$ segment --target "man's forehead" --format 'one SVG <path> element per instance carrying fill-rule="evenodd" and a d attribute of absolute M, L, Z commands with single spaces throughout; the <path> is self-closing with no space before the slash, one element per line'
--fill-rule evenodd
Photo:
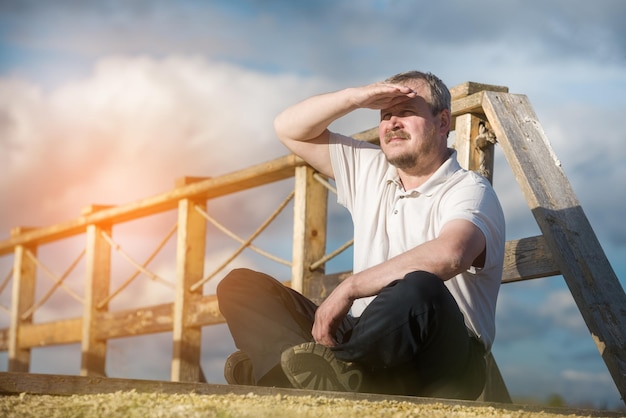
<path fill-rule="evenodd" d="M 381 110 L 381 112 L 388 111 L 392 111 L 400 109 L 405 109 L 409 107 L 418 108 L 425 106 L 430 107 L 430 91 L 424 83 L 421 83 L 421 85 L 413 85 L 403 84 L 415 90 L 418 94 L 417 97 L 394 105 Z"/>
<path fill-rule="evenodd" d="M 430 95 L 430 90 L 426 81 L 421 79 L 416 79 L 412 80 L 407 80 L 404 84 L 408 87 L 412 88 L 414 90 L 422 96 L 428 99 Z"/>

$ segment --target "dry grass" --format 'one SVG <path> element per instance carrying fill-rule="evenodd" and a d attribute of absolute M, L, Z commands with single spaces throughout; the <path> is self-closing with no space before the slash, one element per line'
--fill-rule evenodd
<path fill-rule="evenodd" d="M 198 417 L 270 417 L 274 418 L 289 417 L 353 417 L 357 418 L 380 417 L 400 418 L 405 417 L 506 417 L 510 418 L 543 417 L 557 418 L 564 417 L 581 417 L 586 415 L 563 415 L 556 413 L 501 409 L 490 406 L 472 406 L 437 403 L 427 404 L 419 404 L 389 400 L 376 401 L 354 400 L 316 396 L 257 395 L 252 393 L 246 395 L 224 394 L 217 395 L 193 394 L 140 393 L 132 391 L 107 394 L 61 396 L 21 394 L 0 397 L 0 416 L 25 418 L 34 417 L 54 418 L 59 417 L 181 417 L 189 418 Z"/>

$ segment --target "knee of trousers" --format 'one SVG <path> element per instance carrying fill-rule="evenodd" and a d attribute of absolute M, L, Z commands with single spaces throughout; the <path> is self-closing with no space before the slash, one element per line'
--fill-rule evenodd
<path fill-rule="evenodd" d="M 226 296 L 240 288 L 242 286 L 246 276 L 250 277 L 249 276 L 255 273 L 251 270 L 243 268 L 231 270 L 218 284 L 216 290 L 216 294 L 218 298 Z"/>
<path fill-rule="evenodd" d="M 423 271 L 416 271 L 407 274 L 403 279 L 395 282 L 391 285 L 389 290 L 399 305 L 404 302 L 408 305 L 417 306 L 424 304 L 432 305 L 447 304 L 453 299 L 442 279 L 431 273 Z"/>
<path fill-rule="evenodd" d="M 255 295 L 256 291 L 252 289 L 258 282 L 253 278 L 260 273 L 249 269 L 239 268 L 231 271 L 218 283 L 216 290 L 216 295 L 218 300 L 218 304 L 222 313 L 230 307 L 233 307 L 242 303 L 247 303 L 248 295 Z"/>

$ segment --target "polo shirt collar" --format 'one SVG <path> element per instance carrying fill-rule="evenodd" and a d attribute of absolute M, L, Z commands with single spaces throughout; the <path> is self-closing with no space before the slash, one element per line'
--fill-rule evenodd
<path fill-rule="evenodd" d="M 449 147 L 450 155 L 449 157 L 426 182 L 414 190 L 423 195 L 430 196 L 434 194 L 440 186 L 446 182 L 449 177 L 461 168 L 457 160 L 457 151 Z M 387 183 L 395 183 L 399 188 L 403 189 L 396 167 L 389 165 L 385 178 Z"/>

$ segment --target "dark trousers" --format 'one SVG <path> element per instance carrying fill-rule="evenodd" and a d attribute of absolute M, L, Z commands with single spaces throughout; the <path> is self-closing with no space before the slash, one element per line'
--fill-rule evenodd
<path fill-rule="evenodd" d="M 470 337 L 457 304 L 442 280 L 427 272 L 419 271 L 409 274 L 385 287 L 358 318 L 346 317 L 340 325 L 336 336 L 339 344 L 332 348 L 337 358 L 346 361 L 358 362 L 366 371 L 363 391 L 381 393 L 463 399 L 476 399 L 482 391 L 485 381 L 484 346 L 474 338 Z M 280 355 L 287 348 L 313 340 L 311 331 L 317 306 L 310 300 L 265 274 L 245 269 L 237 269 L 228 274 L 218 285 L 217 293 L 220 310 L 225 317 L 236 346 L 251 358 L 254 366 L 256 381 L 262 384 L 280 386 L 289 384 L 280 369 Z"/>

